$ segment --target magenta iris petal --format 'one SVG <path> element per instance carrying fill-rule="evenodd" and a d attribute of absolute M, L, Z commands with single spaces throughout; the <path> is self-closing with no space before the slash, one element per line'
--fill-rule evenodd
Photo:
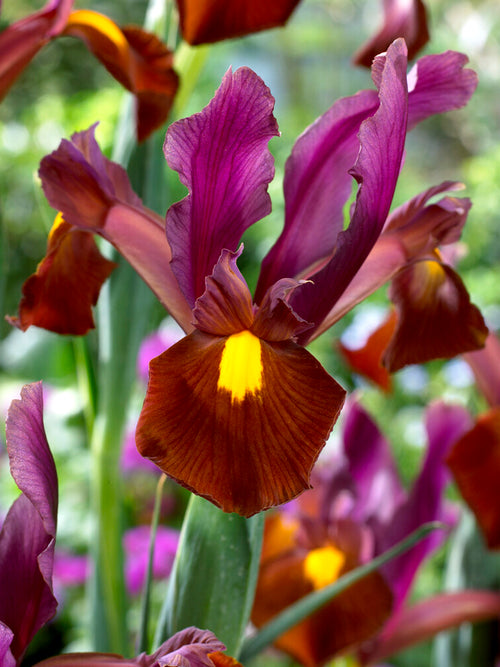
<path fill-rule="evenodd" d="M 405 503 L 400 506 L 393 519 L 380 534 L 380 550 L 383 551 L 402 539 L 427 521 L 445 521 L 449 515 L 443 503 L 442 495 L 449 478 L 449 474 L 444 462 L 453 443 L 471 427 L 472 421 L 468 412 L 460 406 L 450 406 L 443 403 L 433 403 L 427 411 L 426 426 L 428 437 L 428 450 L 421 470 Z M 407 594 L 419 565 L 426 556 L 442 542 L 443 534 L 436 531 L 416 545 L 413 549 L 385 565 L 382 571 L 391 583 L 396 607 L 401 603 Z"/>
<path fill-rule="evenodd" d="M 394 277 L 409 261 L 432 252 L 439 245 L 458 241 L 471 206 L 470 200 L 451 197 L 446 197 L 433 204 L 427 204 L 430 198 L 442 192 L 462 188 L 461 183 L 445 182 L 426 190 L 391 213 L 378 240 L 348 287 L 314 333 L 314 338 L 329 328 L 356 305 Z"/>
<path fill-rule="evenodd" d="M 43 404 L 41 383 L 24 386 L 20 400 L 13 401 L 8 414 L 6 436 L 12 476 L 23 493 L 12 505 L 2 527 L 0 537 L 0 622 L 12 630 L 13 636 L 10 651 L 16 662 L 20 661 L 29 643 L 38 630 L 55 614 L 57 602 L 52 593 L 52 574 L 58 497 L 56 471 L 44 432 L 42 412 Z"/>
<path fill-rule="evenodd" d="M 391 45 L 386 55 L 379 88 L 380 105 L 375 115 L 362 123 L 359 137 L 361 147 L 355 166 L 351 172 L 360 185 L 353 214 L 349 228 L 338 235 L 337 245 L 332 259 L 318 272 L 309 276 L 313 284 L 307 284 L 292 295 L 291 304 L 304 319 L 319 324 L 348 285 L 372 248 L 382 229 L 390 207 L 401 165 L 407 125 L 406 48 L 403 40 L 398 40 Z"/>
<path fill-rule="evenodd" d="M 286 164 L 284 183 L 285 207 L 285 220 L 283 232 L 263 262 L 255 297 L 256 302 L 260 302 L 266 289 L 280 278 L 300 275 L 313 264 L 333 252 L 338 234 L 343 228 L 343 208 L 352 191 L 352 178 L 349 173 L 359 150 L 358 130 L 362 121 L 375 112 L 380 103 L 375 90 L 366 90 L 346 99 L 341 99 L 304 131 L 295 144 Z"/>
<path fill-rule="evenodd" d="M 172 269 L 187 300 L 192 307 L 195 301 L 205 290 L 205 277 L 211 274 L 222 249 L 236 250 L 242 234 L 249 226 L 269 213 L 272 206 L 266 188 L 274 174 L 273 159 L 267 148 L 268 139 L 278 134 L 277 123 L 272 113 L 274 102 L 269 90 L 258 76 L 248 68 L 240 68 L 233 74 L 229 69 L 212 101 L 202 112 L 172 124 L 167 133 L 164 149 L 168 165 L 177 171 L 190 193 L 186 198 L 171 207 L 167 214 L 167 235 L 173 254 Z"/>
<path fill-rule="evenodd" d="M 356 485 L 356 504 L 352 514 L 354 519 L 367 521 L 374 519 L 381 523 L 392 520 L 396 509 L 404 499 L 405 495 L 403 488 L 400 482 L 389 444 L 370 417 L 361 407 L 358 403 L 353 402 L 349 407 L 344 424 L 344 453 L 348 461 L 349 472 Z"/>
<path fill-rule="evenodd" d="M 477 87 L 478 78 L 476 73 L 470 69 L 463 69 L 469 59 L 463 54 L 451 50 L 441 54 L 425 56 L 418 60 L 408 75 L 409 103 L 408 128 L 412 128 L 418 123 L 432 115 L 463 107 L 467 103 Z"/>

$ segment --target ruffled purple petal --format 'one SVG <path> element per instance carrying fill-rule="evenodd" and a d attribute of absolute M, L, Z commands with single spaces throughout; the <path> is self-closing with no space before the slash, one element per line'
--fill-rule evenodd
<path fill-rule="evenodd" d="M 349 171 L 355 162 L 359 147 L 358 133 L 361 122 L 374 113 L 378 107 L 379 101 L 375 90 L 367 90 L 338 101 L 324 114 L 305 130 L 296 142 L 286 164 L 284 183 L 285 209 L 285 220 L 283 232 L 263 262 L 255 297 L 256 302 L 260 302 L 269 286 L 281 278 L 298 276 L 315 263 L 333 252 L 338 234 L 343 228 L 343 208 L 352 191 L 352 180 Z"/>
<path fill-rule="evenodd" d="M 384 551 L 411 533 L 424 523 L 431 521 L 444 521 L 449 515 L 445 508 L 443 493 L 450 476 L 444 462 L 451 447 L 472 425 L 472 420 L 468 412 L 460 406 L 450 406 L 439 402 L 431 405 L 427 410 L 426 425 L 428 436 L 428 450 L 421 470 L 406 501 L 398 510 L 390 522 L 380 531 L 378 550 Z M 436 531 L 420 542 L 408 552 L 395 559 L 384 566 L 383 572 L 390 584 L 394 595 L 395 608 L 401 605 L 407 594 L 420 563 L 442 542 L 443 536 L 442 531 Z"/>
<path fill-rule="evenodd" d="M 175 665 L 177 667 L 213 667 L 213 663 L 208 656 L 212 653 L 225 650 L 225 645 L 217 639 L 213 633 L 207 630 L 201 630 L 194 627 L 190 627 L 178 632 L 165 642 L 160 647 L 154 654 L 148 657 L 145 667 L 153 667 L 154 665 L 163 666 Z"/>
<path fill-rule="evenodd" d="M 42 413 L 43 407 L 41 382 L 23 387 L 20 400 L 13 401 L 7 419 L 6 439 L 12 474 L 22 493 L 12 505 L 2 527 L 0 534 L 0 621 L 14 633 L 10 649 L 16 661 L 20 661 L 28 645 L 38 630 L 55 614 L 57 602 L 52 592 L 52 575 L 57 509 L 57 478 L 54 463 L 45 436 Z"/>
<path fill-rule="evenodd" d="M 351 173 L 360 185 L 349 229 L 338 235 L 337 244 L 333 257 L 322 269 L 308 277 L 312 282 L 294 293 L 291 298 L 291 305 L 301 317 L 318 325 L 344 291 L 373 247 L 382 229 L 389 211 L 401 165 L 407 125 L 406 48 L 403 40 L 397 40 L 390 47 L 385 57 L 379 92 L 380 105 L 375 115 L 362 123 L 359 136 L 361 147 L 356 163 Z M 306 337 L 312 336 L 308 331 Z"/>
<path fill-rule="evenodd" d="M 408 87 L 409 95 L 408 106 L 409 110 L 408 119 L 408 129 L 412 128 L 418 123 L 432 115 L 445 112 L 465 106 L 477 87 L 477 75 L 472 69 L 463 69 L 469 59 L 463 54 L 451 50 L 441 54 L 425 56 L 418 60 L 408 75 Z"/>
<path fill-rule="evenodd" d="M 196 328 L 212 335 L 225 336 L 248 329 L 252 326 L 254 315 L 251 296 L 247 285 L 237 266 L 237 260 L 243 250 L 242 244 L 237 252 L 223 250 L 213 270 L 212 274 L 205 279 L 205 292 L 197 299 L 193 314 Z"/>
<path fill-rule="evenodd" d="M 428 189 L 391 213 L 377 242 L 345 291 L 314 333 L 315 338 L 340 319 L 355 306 L 395 276 L 409 261 L 432 251 L 439 245 L 458 241 L 472 203 L 466 198 L 446 197 L 433 204 L 427 203 L 430 198 L 442 192 L 457 189 L 462 184 L 445 182 L 437 186 Z"/>
<path fill-rule="evenodd" d="M 272 206 L 266 189 L 274 174 L 273 159 L 267 147 L 269 139 L 279 133 L 273 113 L 274 100 L 264 82 L 249 68 L 240 68 L 233 74 L 229 69 L 211 103 L 201 112 L 171 125 L 167 133 L 164 148 L 165 156 L 170 167 L 179 172 L 181 181 L 189 189 L 189 196 L 171 207 L 167 214 L 167 236 L 172 249 L 172 269 L 186 298 L 192 307 L 205 288 L 205 277 L 211 274 L 223 248 L 235 251 L 244 230 L 270 212 Z"/>
<path fill-rule="evenodd" d="M 288 304 L 288 300 L 293 291 L 302 287 L 303 282 L 292 279 L 283 278 L 268 289 L 260 306 L 257 311 L 252 331 L 260 338 L 271 341 L 282 341 L 290 339 L 295 339 L 298 335 L 311 328 L 312 324 L 307 322 L 298 316 Z"/>

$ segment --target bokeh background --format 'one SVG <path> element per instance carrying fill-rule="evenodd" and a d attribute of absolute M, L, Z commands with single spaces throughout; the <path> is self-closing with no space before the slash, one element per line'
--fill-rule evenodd
<path fill-rule="evenodd" d="M 500 3 L 496 0 L 428 0 L 431 40 L 422 53 L 437 53 L 450 49 L 464 52 L 479 75 L 479 88 L 466 109 L 429 119 L 409 134 L 405 162 L 396 194 L 394 205 L 443 180 L 460 180 L 466 185 L 463 195 L 472 198 L 473 205 L 462 239 L 464 248 L 457 266 L 471 295 L 493 329 L 500 329 Z M 2 315 L 16 313 L 22 285 L 45 253 L 47 233 L 55 217 L 42 194 L 36 171 L 42 156 L 55 149 L 62 138 L 99 121 L 97 137 L 106 154 L 111 156 L 121 108 L 127 95 L 77 39 L 60 38 L 44 47 L 0 106 L 0 308 Z M 351 65 L 351 56 L 382 20 L 379 0 L 303 0 L 286 28 L 211 46 L 202 72 L 182 115 L 197 112 L 209 101 L 227 68 L 248 65 L 261 75 L 274 93 L 281 136 L 270 141 L 276 164 L 276 176 L 270 188 L 274 211 L 246 234 L 241 268 L 250 285 L 255 285 L 259 263 L 279 233 L 283 219 L 282 179 L 285 161 L 297 136 L 337 99 L 371 86 L 369 71 Z M 46 384 L 47 429 L 58 466 L 61 488 L 60 545 L 74 553 L 84 555 L 89 545 L 88 498 L 89 456 L 85 433 L 85 403 L 78 385 L 79 341 L 34 329 L 24 333 L 12 329 L 2 317 L 0 324 L 0 411 L 3 415 L 23 383 L 43 378 Z M 387 300 L 385 287 L 357 308 L 314 344 L 314 352 L 328 369 L 348 390 L 356 390 L 390 439 L 404 480 L 409 483 L 420 461 L 425 438 L 422 417 L 425 406 L 437 397 L 459 402 L 476 412 L 485 406 L 475 390 L 471 373 L 463 360 L 441 361 L 408 368 L 395 375 L 393 393 L 384 394 L 352 375 L 336 351 L 336 339 L 352 345 L 382 318 Z M 85 649 L 86 606 L 82 586 L 69 588 L 56 623 L 39 641 Z M 150 513 L 155 474 L 139 469 L 127 479 L 127 515 L 131 526 L 141 522 Z M 119 24 L 142 23 L 147 7 L 145 0 L 76 1 L 76 8 L 90 8 L 106 14 Z M 450 552 L 446 546 L 422 572 L 413 597 L 420 598 L 440 589 Z M 0 28 L 40 7 L 43 3 L 25 0 L 3 0 Z M 185 193 L 178 180 L 165 166 L 159 214 Z M 430 643 L 393 659 L 393 665 L 418 667 L 432 664 Z M 173 484 L 168 487 L 167 523 L 179 526 L 186 497 Z M 16 492 L 8 474 L 4 451 L 0 456 L 0 507 L 3 513 Z M 261 659 L 268 665 L 294 663 L 272 653 Z M 150 321 L 151 332 L 163 321 L 165 313 L 158 307 Z M 144 393 L 144 384 L 138 379 L 134 411 L 139 410 Z M 155 134 L 152 147 L 161 152 L 164 131 Z M 164 587 L 156 591 L 158 603 Z M 139 613 L 133 603 L 131 615 Z"/>

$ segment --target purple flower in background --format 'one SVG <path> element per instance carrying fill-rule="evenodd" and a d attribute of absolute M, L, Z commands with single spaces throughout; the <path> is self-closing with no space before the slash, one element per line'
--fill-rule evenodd
<path fill-rule="evenodd" d="M 411 489 L 406 491 L 400 481 L 388 442 L 369 415 L 359 404 L 351 402 L 346 410 L 341 455 L 313 472 L 314 488 L 268 518 L 264 535 L 263 552 L 252 619 L 259 627 L 284 608 L 306 594 L 331 583 L 344 573 L 372 559 L 396 544 L 426 522 L 438 520 L 452 527 L 457 514 L 445 503 L 444 490 L 449 478 L 445 458 L 452 445 L 470 426 L 471 418 L 464 408 L 436 403 L 429 407 L 426 414 L 428 445 L 421 469 Z M 401 648 L 407 640 L 418 641 L 441 629 L 468 619 L 497 614 L 500 607 L 500 596 L 471 591 L 450 597 L 444 596 L 436 602 L 438 612 L 425 614 L 426 607 L 419 607 L 414 614 L 415 627 L 408 633 L 409 618 L 403 606 L 420 565 L 443 541 L 443 532 L 435 532 L 411 549 L 352 586 L 310 617 L 281 636 L 275 644 L 308 667 L 314 667 L 347 650 L 358 651 L 363 664 L 386 657 L 389 646 Z"/>
<path fill-rule="evenodd" d="M 124 533 L 123 540 L 125 559 L 125 578 L 127 589 L 130 595 L 137 595 L 142 591 L 145 581 L 147 571 L 149 555 L 150 525 L 141 525 L 129 529 Z M 66 551 L 56 550 L 54 561 L 54 588 L 63 588 L 82 585 L 86 583 L 89 575 L 89 560 L 87 556 L 72 554 Z M 180 531 L 161 525 L 157 529 L 154 552 L 152 575 L 154 579 L 163 579 L 169 576 L 177 549 Z"/>
<path fill-rule="evenodd" d="M 125 574 L 127 589 L 131 595 L 136 595 L 142 591 L 146 576 L 149 553 L 150 526 L 138 526 L 125 532 L 124 537 L 125 561 Z M 153 561 L 153 578 L 163 579 L 169 576 L 177 549 L 179 538 L 179 531 L 165 526 L 158 526 L 155 542 Z"/>

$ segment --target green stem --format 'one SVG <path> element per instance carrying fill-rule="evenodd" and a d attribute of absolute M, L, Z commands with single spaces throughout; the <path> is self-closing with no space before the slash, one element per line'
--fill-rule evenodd
<path fill-rule="evenodd" d="M 333 583 L 308 595 L 286 609 L 260 629 L 258 633 L 244 642 L 239 658 L 240 662 L 244 663 L 255 656 L 268 646 L 286 631 L 309 616 L 350 586 L 392 559 L 407 551 L 432 531 L 438 529 L 448 529 L 444 524 L 437 522 L 431 522 L 423 525 L 393 547 L 366 564 L 346 574 Z"/>
<path fill-rule="evenodd" d="M 151 584 L 153 576 L 153 568 L 155 544 L 156 537 L 159 521 L 161 506 L 161 502 L 164 484 L 167 476 L 163 473 L 159 478 L 156 490 L 154 509 L 151 523 L 151 527 L 148 562 L 146 576 L 145 586 L 142 599 L 141 612 L 141 622 L 138 643 L 138 653 L 144 652 L 148 652 L 148 632 L 151 590 Z"/>
<path fill-rule="evenodd" d="M 89 336 L 83 337 L 74 337 L 73 344 L 77 377 L 81 395 L 87 397 L 87 401 L 84 407 L 84 412 L 88 435 L 92 433 L 98 406 L 98 389 L 95 375 L 95 371 L 89 342 Z"/>

